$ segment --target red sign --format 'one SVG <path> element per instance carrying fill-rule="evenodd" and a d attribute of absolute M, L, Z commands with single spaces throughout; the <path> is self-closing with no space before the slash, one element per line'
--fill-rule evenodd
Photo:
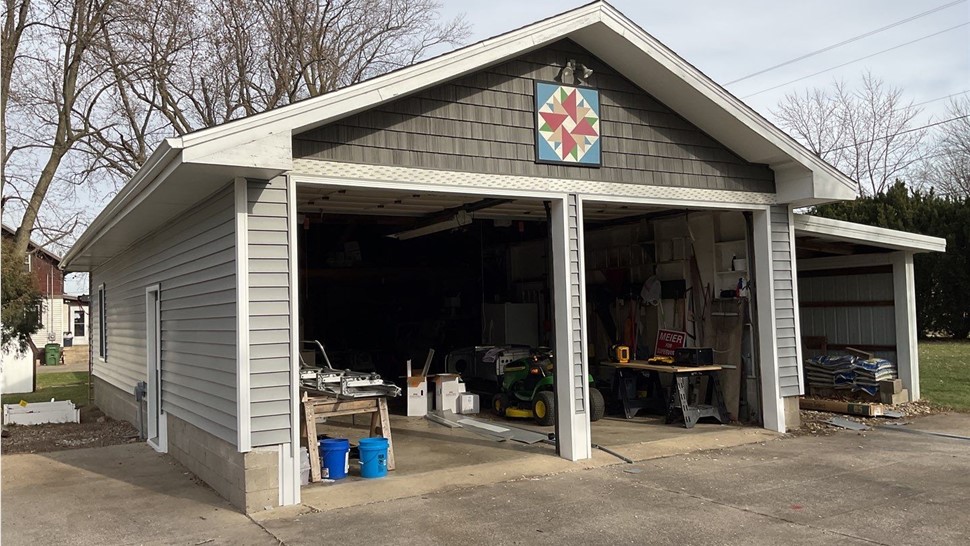
<path fill-rule="evenodd" d="M 684 332 L 660 329 L 658 334 L 655 352 L 655 356 L 666 356 L 673 357 L 675 349 L 684 347 L 687 334 Z"/>

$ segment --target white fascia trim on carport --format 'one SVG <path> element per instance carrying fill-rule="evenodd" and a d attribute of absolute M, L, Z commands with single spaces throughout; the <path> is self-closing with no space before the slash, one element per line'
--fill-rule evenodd
<path fill-rule="evenodd" d="M 237 448 L 239 452 L 249 452 L 252 448 L 251 434 L 250 347 L 249 290 L 248 237 L 248 181 L 244 178 L 235 178 L 234 183 L 235 211 L 236 309 L 236 355 L 237 361 L 236 376 Z"/>
<path fill-rule="evenodd" d="M 946 252 L 946 239 L 896 230 L 803 214 L 795 214 L 792 219 L 796 235 L 812 236 L 867 245 L 896 250 L 902 250 L 918 252 Z"/>

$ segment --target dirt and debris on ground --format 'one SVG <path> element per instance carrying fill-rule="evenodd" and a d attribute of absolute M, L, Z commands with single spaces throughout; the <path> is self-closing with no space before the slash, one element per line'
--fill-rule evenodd
<path fill-rule="evenodd" d="M 81 408 L 81 423 L 47 424 L 24 426 L 5 426 L 6 433 L 0 442 L 0 450 L 4 454 L 29 453 L 38 453 L 131 443 L 139 441 L 137 429 L 126 421 L 117 421 L 106 417 L 100 409 L 90 406 Z"/>
<path fill-rule="evenodd" d="M 920 400 L 896 405 L 878 404 L 889 410 L 894 410 L 900 412 L 905 416 L 901 419 L 882 416 L 868 417 L 831 412 L 808 410 L 800 410 L 801 425 L 799 429 L 790 431 L 791 435 L 799 436 L 804 435 L 827 435 L 844 429 L 825 422 L 835 417 L 851 420 L 871 427 L 892 422 L 903 421 L 907 418 L 946 412 L 945 409 L 925 401 Z"/>

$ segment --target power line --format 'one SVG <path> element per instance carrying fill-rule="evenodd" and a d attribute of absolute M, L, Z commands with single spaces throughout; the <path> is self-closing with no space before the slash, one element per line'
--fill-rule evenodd
<path fill-rule="evenodd" d="M 946 99 L 960 95 L 970 92 L 970 89 L 944 96 L 924 101 L 910 105 L 911 106 L 919 106 Z"/>
<path fill-rule="evenodd" d="M 964 2 L 967 0 L 957 0 L 890 24 L 886 26 L 856 36 L 835 44 L 811 52 L 745 76 L 726 83 L 725 86 L 731 85 L 788 65 L 854 42 L 917 19 Z"/>
<path fill-rule="evenodd" d="M 931 123 L 921 126 L 897 132 L 891 135 L 879 137 L 863 141 L 855 142 L 851 144 L 827 150 L 827 152 L 839 151 L 845 149 L 853 147 L 858 145 L 865 144 L 896 137 L 897 136 L 922 130 L 952 122 L 968 118 L 970 118 L 970 114 L 963 115 L 952 118 Z"/>
<path fill-rule="evenodd" d="M 849 61 L 845 63 L 819 71 L 809 75 L 805 76 L 746 95 L 741 98 L 745 99 L 795 83 L 857 62 L 897 49 L 952 31 L 964 26 L 970 25 L 970 22 L 965 22 L 958 25 L 933 33 L 899 45 L 879 51 L 869 55 Z"/>

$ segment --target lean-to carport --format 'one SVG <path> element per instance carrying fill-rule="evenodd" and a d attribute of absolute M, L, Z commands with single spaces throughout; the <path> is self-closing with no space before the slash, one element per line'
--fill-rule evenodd
<path fill-rule="evenodd" d="M 794 214 L 794 230 L 796 241 L 802 341 L 806 357 L 814 356 L 824 349 L 834 354 L 851 347 L 870 352 L 896 362 L 899 376 L 913 401 L 920 398 L 919 365 L 917 342 L 914 267 L 914 254 L 925 252 L 946 252 L 945 239 L 813 216 Z"/>

